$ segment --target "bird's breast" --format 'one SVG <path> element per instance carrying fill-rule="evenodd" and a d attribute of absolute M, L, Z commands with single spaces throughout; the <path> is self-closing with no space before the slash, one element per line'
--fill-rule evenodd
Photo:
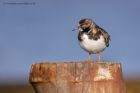
<path fill-rule="evenodd" d="M 87 34 L 83 34 L 81 37 L 82 41 L 80 41 L 80 46 L 85 50 L 91 53 L 98 53 L 99 49 L 102 51 L 106 48 L 106 45 L 104 39 L 102 35 L 100 35 L 100 38 L 96 40 L 92 39 L 91 40 Z"/>

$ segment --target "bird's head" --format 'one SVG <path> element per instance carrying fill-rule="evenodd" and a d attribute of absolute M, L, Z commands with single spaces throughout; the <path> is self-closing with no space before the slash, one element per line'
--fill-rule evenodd
<path fill-rule="evenodd" d="M 92 19 L 86 18 L 84 19 L 82 19 L 79 21 L 78 28 L 79 31 L 83 31 L 87 32 L 91 30 L 91 29 L 95 27 L 95 23 Z"/>

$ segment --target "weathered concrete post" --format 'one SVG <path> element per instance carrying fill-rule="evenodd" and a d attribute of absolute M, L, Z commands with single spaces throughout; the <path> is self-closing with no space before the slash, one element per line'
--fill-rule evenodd
<path fill-rule="evenodd" d="M 103 62 L 105 63 L 100 63 L 90 62 L 92 63 L 86 62 L 60 62 L 52 63 L 54 62 L 49 63 L 48 62 L 44 63 L 34 63 L 31 68 L 29 80 L 32 85 L 37 93 L 127 93 L 126 90 L 126 88 L 123 80 L 122 73 L 121 64 L 119 63 L 111 63 Z"/>

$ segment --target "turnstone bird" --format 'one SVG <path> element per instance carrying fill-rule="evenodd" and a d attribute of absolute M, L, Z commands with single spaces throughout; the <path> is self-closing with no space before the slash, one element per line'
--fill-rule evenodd
<path fill-rule="evenodd" d="M 77 29 L 79 33 L 78 34 L 78 40 L 81 47 L 82 48 L 89 53 L 88 61 L 91 61 L 91 54 L 98 54 L 98 61 L 100 64 L 101 60 L 101 53 L 104 49 L 105 51 L 105 48 L 109 46 L 110 36 L 105 30 L 97 25 L 96 24 L 92 19 L 87 18 L 80 20 L 77 28 Z"/>

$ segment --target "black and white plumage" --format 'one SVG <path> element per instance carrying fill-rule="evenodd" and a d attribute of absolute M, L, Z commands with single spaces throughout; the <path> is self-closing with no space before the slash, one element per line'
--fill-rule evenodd
<path fill-rule="evenodd" d="M 98 56 L 98 61 L 102 61 L 100 59 L 100 55 L 103 50 L 105 50 L 105 48 L 109 46 L 110 36 L 105 30 L 97 25 L 96 24 L 92 19 L 86 18 L 81 20 L 80 19 L 78 26 L 78 32 L 79 30 L 78 36 L 78 40 L 81 47 L 82 48 L 89 53 L 89 58 L 91 54 L 98 54 L 96 53 L 100 54 Z"/>

